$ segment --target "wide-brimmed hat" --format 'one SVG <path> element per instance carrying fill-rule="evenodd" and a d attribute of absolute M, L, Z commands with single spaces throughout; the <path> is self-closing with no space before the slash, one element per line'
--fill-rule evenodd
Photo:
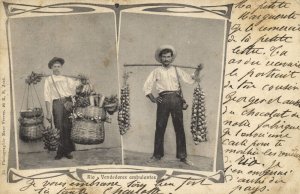
<path fill-rule="evenodd" d="M 176 57 L 176 51 L 174 47 L 170 45 L 164 45 L 160 46 L 156 51 L 155 54 L 155 58 L 160 64 L 161 62 L 160 54 L 162 50 L 168 49 L 172 50 L 173 54 L 173 61 Z"/>
<path fill-rule="evenodd" d="M 49 61 L 48 65 L 49 69 L 51 69 L 53 64 L 57 62 L 59 62 L 62 66 L 64 64 L 65 60 L 62 58 L 58 57 L 54 57 Z"/>

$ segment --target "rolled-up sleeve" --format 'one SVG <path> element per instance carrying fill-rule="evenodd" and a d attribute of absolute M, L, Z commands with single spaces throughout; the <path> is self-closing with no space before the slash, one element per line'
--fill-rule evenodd
<path fill-rule="evenodd" d="M 146 96 L 152 92 L 152 90 L 155 80 L 156 82 L 155 71 L 152 71 L 148 77 L 147 78 L 144 84 L 143 90 Z"/>
<path fill-rule="evenodd" d="M 72 92 L 74 92 L 76 89 L 81 83 L 82 82 L 78 79 L 71 78 L 67 78 L 69 86 Z"/>
<path fill-rule="evenodd" d="M 193 74 L 191 75 L 182 70 L 183 69 L 177 68 L 178 70 L 179 77 L 186 83 L 190 84 L 194 84 L 195 82 L 195 80 L 193 78 Z"/>
<path fill-rule="evenodd" d="M 45 79 L 44 88 L 44 100 L 47 102 L 51 102 L 52 101 L 51 96 L 51 92 L 49 84 L 49 82 L 48 78 Z"/>

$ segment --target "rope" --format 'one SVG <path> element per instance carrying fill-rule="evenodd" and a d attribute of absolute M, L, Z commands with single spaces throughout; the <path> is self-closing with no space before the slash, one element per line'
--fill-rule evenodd
<path fill-rule="evenodd" d="M 29 85 L 28 83 L 27 92 L 27 105 L 26 109 L 30 108 L 29 107 Z"/>
<path fill-rule="evenodd" d="M 34 102 L 32 90 L 31 88 L 30 92 L 31 90 L 30 95 L 31 93 L 32 105 L 34 109 Z"/>
<path fill-rule="evenodd" d="M 25 98 L 26 90 L 26 86 L 23 93 L 23 95 L 20 109 L 19 113 L 20 112 L 21 112 L 23 105 L 23 103 Z"/>
<path fill-rule="evenodd" d="M 181 97 L 183 98 L 181 99 L 184 99 L 183 94 L 182 88 L 181 85 L 180 80 L 176 66 L 175 68 L 176 76 L 179 88 Z"/>
<path fill-rule="evenodd" d="M 33 86 L 34 90 L 36 95 L 41 108 L 42 108 L 41 102 L 39 98 L 38 94 L 34 85 Z"/>

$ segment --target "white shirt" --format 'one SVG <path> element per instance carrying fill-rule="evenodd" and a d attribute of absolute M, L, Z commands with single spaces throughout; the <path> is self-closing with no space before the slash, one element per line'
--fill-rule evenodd
<path fill-rule="evenodd" d="M 178 91 L 179 89 L 178 79 L 177 79 L 175 67 L 173 66 L 166 68 L 162 66 L 153 70 L 150 74 L 145 82 L 143 89 L 145 94 L 146 95 L 150 94 L 152 90 L 154 83 L 156 83 L 156 89 L 157 89 L 159 93 L 165 91 Z M 187 74 L 186 72 L 177 67 L 176 69 L 177 69 L 179 79 L 189 84 L 191 84 L 195 83 L 194 79 L 192 79 L 192 75 Z"/>
<path fill-rule="evenodd" d="M 45 79 L 44 90 L 44 97 L 45 101 L 50 102 L 61 97 L 67 97 L 73 95 L 75 95 L 76 91 L 76 87 L 80 85 L 80 81 L 78 80 L 60 75 L 59 76 L 53 75 L 52 75 L 57 88 L 57 90 L 56 90 L 52 80 L 51 76 L 49 76 Z"/>

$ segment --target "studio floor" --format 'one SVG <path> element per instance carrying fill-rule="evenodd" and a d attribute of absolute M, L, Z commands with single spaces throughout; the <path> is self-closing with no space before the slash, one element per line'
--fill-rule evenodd
<path fill-rule="evenodd" d="M 162 159 L 156 162 L 150 163 L 146 162 L 151 158 L 152 154 L 146 153 L 137 152 L 129 151 L 124 151 L 124 162 L 126 165 L 147 166 L 152 167 L 169 168 L 182 169 L 191 170 L 208 171 L 212 171 L 213 169 L 213 158 L 209 158 L 200 156 L 193 156 L 191 155 L 186 158 L 194 164 L 192 167 L 178 160 L 175 155 L 170 155 L 166 154 Z"/>
<path fill-rule="evenodd" d="M 121 148 L 119 147 L 117 148 L 102 148 L 76 151 L 72 152 L 73 159 L 69 159 L 65 158 L 65 157 L 59 160 L 54 160 L 56 152 L 49 152 L 23 153 L 19 153 L 19 169 L 32 169 L 51 168 L 68 167 L 81 166 L 96 165 L 105 164 L 109 165 L 114 164 L 122 164 L 121 153 Z"/>
<path fill-rule="evenodd" d="M 49 168 L 72 167 L 78 166 L 101 165 L 115 165 L 122 165 L 121 148 L 98 148 L 94 149 L 76 151 L 72 152 L 73 155 L 73 159 L 63 158 L 59 160 L 53 160 L 57 152 L 48 152 L 22 153 L 19 154 L 19 169 L 38 169 Z M 213 171 L 213 159 L 205 157 L 197 156 L 188 156 L 188 159 L 193 162 L 193 166 L 185 165 L 187 164 L 181 162 L 172 155 L 167 154 L 159 161 L 151 163 L 146 162 L 151 158 L 151 154 L 147 153 L 143 153 L 124 150 L 124 165 L 144 166 L 166 168 L 183 169 L 190 170 L 209 171 Z"/>

